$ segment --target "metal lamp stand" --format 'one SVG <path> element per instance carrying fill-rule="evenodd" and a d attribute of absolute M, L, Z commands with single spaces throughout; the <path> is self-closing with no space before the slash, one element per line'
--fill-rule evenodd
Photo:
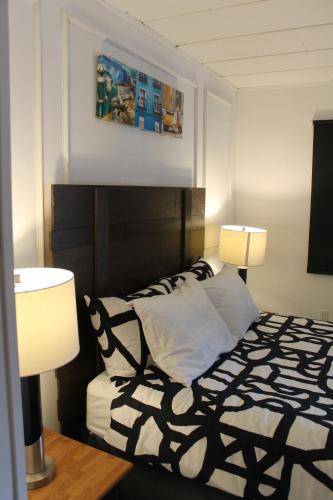
<path fill-rule="evenodd" d="M 40 375 L 34 375 L 21 378 L 21 388 L 23 412 L 25 447 L 26 469 L 26 481 L 28 490 L 38 488 L 47 484 L 55 477 L 55 463 L 53 459 L 44 455 L 44 445 L 41 406 L 40 385 Z"/>

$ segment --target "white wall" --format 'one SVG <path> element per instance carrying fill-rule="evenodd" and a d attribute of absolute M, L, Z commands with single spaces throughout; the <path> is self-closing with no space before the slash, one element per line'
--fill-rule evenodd
<path fill-rule="evenodd" d="M 15 112 L 12 125 L 15 265 L 26 266 L 42 263 L 43 251 L 43 227 L 47 263 L 49 262 L 48 239 L 51 206 L 50 187 L 52 183 L 97 183 L 147 185 L 201 186 L 207 183 L 207 202 L 212 197 L 223 199 L 223 210 L 220 205 L 210 216 L 209 222 L 218 225 L 230 214 L 230 173 L 229 148 L 235 91 L 221 80 L 153 34 L 145 31 L 138 23 L 130 21 L 110 8 L 101 0 L 63 0 L 51 1 L 11 0 L 11 57 L 13 77 L 11 95 Z M 96 55 L 101 53 L 116 57 L 184 91 L 185 109 L 184 138 L 180 139 L 158 135 L 95 119 L 95 83 Z M 54 377 L 52 372 L 42 378 L 44 424 L 56 429 L 56 386 Z M 215 132 L 214 141 L 207 140 L 206 125 Z M 17 68 L 25 67 L 24 84 L 17 76 Z M 213 230 L 208 246 L 215 246 L 216 235 Z M 218 182 L 211 181 L 218 172 Z"/>
<path fill-rule="evenodd" d="M 318 318 L 320 310 L 328 310 L 330 319 L 333 320 L 333 276 L 306 274 L 307 260 L 312 165 L 313 119 L 333 118 L 333 86 L 295 88 L 275 90 L 242 91 L 237 94 L 237 106 L 235 160 L 235 223 L 268 228 L 268 247 L 264 267 L 249 269 L 248 274 L 249 285 L 260 308 L 266 310 Z"/>
<path fill-rule="evenodd" d="M 35 78 L 36 48 L 35 32 L 36 12 L 32 2 L 14 0 L 9 2 L 10 30 L 10 66 L 11 88 L 11 135 L 12 177 L 13 219 L 13 233 L 15 246 L 14 250 L 16 267 L 26 267 L 41 264 L 41 251 L 38 255 L 37 240 L 38 232 L 43 232 L 38 220 L 38 213 L 42 206 L 42 202 L 38 197 L 39 182 L 43 181 L 39 177 L 38 167 L 37 128 L 37 115 L 38 105 L 36 91 L 37 79 Z"/>

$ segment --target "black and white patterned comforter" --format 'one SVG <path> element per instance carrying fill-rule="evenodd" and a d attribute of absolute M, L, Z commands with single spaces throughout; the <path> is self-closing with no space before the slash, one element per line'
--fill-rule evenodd
<path fill-rule="evenodd" d="M 152 464 L 160 466 L 246 499 L 328 500 L 333 497 L 333 323 L 308 320 L 301 318 L 264 314 L 260 322 L 254 325 L 231 353 L 222 356 L 216 364 L 189 388 L 172 381 L 157 368 L 152 367 L 119 388 L 118 396 L 113 400 L 111 407 L 111 424 L 106 439 L 111 445 Z"/>

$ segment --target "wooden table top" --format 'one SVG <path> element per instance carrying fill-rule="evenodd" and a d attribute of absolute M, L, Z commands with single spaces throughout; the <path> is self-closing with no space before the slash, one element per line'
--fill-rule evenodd
<path fill-rule="evenodd" d="M 124 460 L 86 445 L 55 432 L 45 429 L 44 431 L 45 445 L 45 454 L 54 459 L 56 463 L 56 475 L 53 481 L 43 487 L 33 490 L 28 490 L 28 496 L 29 500 L 74 499 L 82 499 L 91 500 L 99 498 L 120 481 L 132 468 L 133 464 Z"/>

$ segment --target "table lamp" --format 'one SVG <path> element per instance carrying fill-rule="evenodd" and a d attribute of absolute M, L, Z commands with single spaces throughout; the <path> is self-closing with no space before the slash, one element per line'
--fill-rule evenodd
<path fill-rule="evenodd" d="M 40 387 L 40 374 L 59 367 L 71 361 L 79 352 L 79 346 L 74 279 L 73 273 L 66 270 L 54 268 L 26 268 L 15 270 L 15 294 L 19 365 L 21 380 L 21 385 L 24 429 L 27 489 L 33 489 L 43 486 L 51 481 L 55 475 L 55 464 L 53 459 L 44 455 L 44 447 Z"/>
<path fill-rule="evenodd" d="M 221 227 L 220 233 L 219 256 L 220 260 L 226 263 L 237 265 L 239 274 L 246 284 L 247 276 L 247 268 L 251 266 L 258 266 L 263 264 L 265 255 L 267 236 L 267 230 L 259 228 L 243 226 L 229 225 L 225 225 Z"/>

